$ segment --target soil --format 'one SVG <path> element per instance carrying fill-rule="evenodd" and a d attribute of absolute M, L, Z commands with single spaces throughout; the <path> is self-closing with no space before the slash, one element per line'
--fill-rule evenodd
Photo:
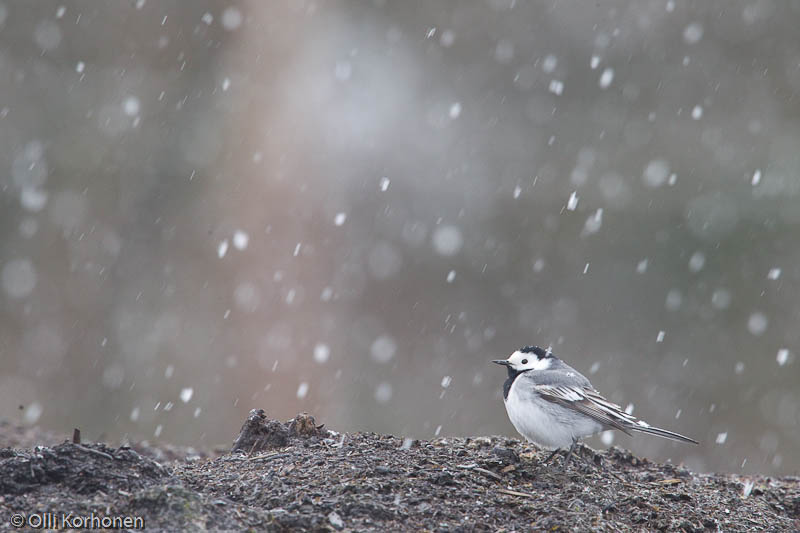
<path fill-rule="evenodd" d="M 63 523 L 63 517 L 139 517 L 141 522 L 130 527 L 169 530 L 221 529 L 266 531 L 800 531 L 800 477 L 743 477 L 721 474 L 697 474 L 675 465 L 654 463 L 615 447 L 601 453 L 585 447 L 564 471 L 562 454 L 545 465 L 546 452 L 506 437 L 441 438 L 425 442 L 369 433 L 339 433 L 322 428 L 310 415 L 302 414 L 287 422 L 269 420 L 262 410 L 253 410 L 230 450 L 202 450 L 144 443 L 114 448 L 102 443 L 74 443 L 44 431 L 0 423 L 0 530 L 14 530 L 15 512 L 24 514 L 23 530 L 36 529 L 36 519 L 51 518 L 51 529 L 74 527 L 76 522 Z"/>

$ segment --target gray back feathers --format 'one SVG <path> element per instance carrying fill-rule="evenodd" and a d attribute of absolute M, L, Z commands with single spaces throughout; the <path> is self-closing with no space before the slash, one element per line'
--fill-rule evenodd
<path fill-rule="evenodd" d="M 524 372 L 518 379 L 525 380 L 524 387 L 532 389 L 536 385 L 559 386 L 587 388 L 594 389 L 588 379 L 577 371 L 559 359 L 554 358 L 549 369 L 545 370 Z"/>

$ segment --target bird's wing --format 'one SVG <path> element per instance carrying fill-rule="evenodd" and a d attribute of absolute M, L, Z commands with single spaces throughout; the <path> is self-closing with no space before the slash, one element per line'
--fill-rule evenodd
<path fill-rule="evenodd" d="M 652 426 L 621 409 L 621 407 L 607 400 L 591 387 L 560 385 L 537 385 L 534 390 L 544 399 L 571 409 L 590 417 L 610 429 L 618 429 L 629 435 L 631 431 L 646 433 L 681 442 L 699 444 L 696 440 L 673 432 Z"/>
<path fill-rule="evenodd" d="M 553 402 L 586 415 L 607 427 L 617 429 L 629 435 L 632 428 L 638 422 L 636 418 L 622 410 L 619 406 L 605 399 L 596 391 L 587 387 L 542 385 L 536 385 L 535 390 L 543 399 Z"/>

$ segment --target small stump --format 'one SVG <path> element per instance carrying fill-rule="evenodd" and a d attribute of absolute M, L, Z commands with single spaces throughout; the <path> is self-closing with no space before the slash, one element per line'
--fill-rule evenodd
<path fill-rule="evenodd" d="M 252 454 L 260 451 L 289 446 L 293 438 L 306 439 L 312 437 L 326 436 L 328 432 L 317 426 L 314 417 L 305 413 L 298 414 L 295 418 L 285 423 L 267 418 L 265 411 L 260 408 L 251 410 L 234 443 L 231 451 L 241 451 Z"/>

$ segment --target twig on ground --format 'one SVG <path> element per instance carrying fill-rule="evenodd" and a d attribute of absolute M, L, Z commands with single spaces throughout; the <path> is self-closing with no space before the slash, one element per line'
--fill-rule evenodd
<path fill-rule="evenodd" d="M 502 481 L 502 477 L 494 472 L 480 467 L 478 467 L 477 463 L 467 463 L 469 464 L 457 465 L 457 468 L 465 469 L 475 471 L 492 478 L 498 481 Z"/>
<path fill-rule="evenodd" d="M 257 446 L 261 444 L 262 440 L 261 438 L 260 438 L 256 440 L 251 447 L 248 453 L 248 456 L 252 456 Z"/>
<path fill-rule="evenodd" d="M 79 444 L 75 444 L 75 447 L 85 452 L 103 457 L 109 460 L 114 460 L 113 456 L 107 453 L 97 450 L 92 449 Z"/>
<path fill-rule="evenodd" d="M 477 467 L 476 467 L 471 470 L 473 470 L 480 473 L 492 478 L 498 481 L 502 481 L 503 480 L 502 476 L 499 475 L 489 470 L 483 468 Z"/>
<path fill-rule="evenodd" d="M 527 493 L 514 490 L 501 488 L 502 489 L 498 489 L 498 492 L 509 495 L 514 496 L 532 498 L 537 498 L 534 495 Z"/>
<path fill-rule="evenodd" d="M 663 485 L 667 485 L 678 484 L 683 482 L 683 480 L 676 478 L 671 478 L 667 479 L 661 480 L 655 482 L 655 484 Z"/>
<path fill-rule="evenodd" d="M 270 455 L 263 455 L 252 457 L 250 457 L 246 460 L 251 461 L 261 461 L 266 462 L 292 456 L 288 453 L 274 453 Z"/>

